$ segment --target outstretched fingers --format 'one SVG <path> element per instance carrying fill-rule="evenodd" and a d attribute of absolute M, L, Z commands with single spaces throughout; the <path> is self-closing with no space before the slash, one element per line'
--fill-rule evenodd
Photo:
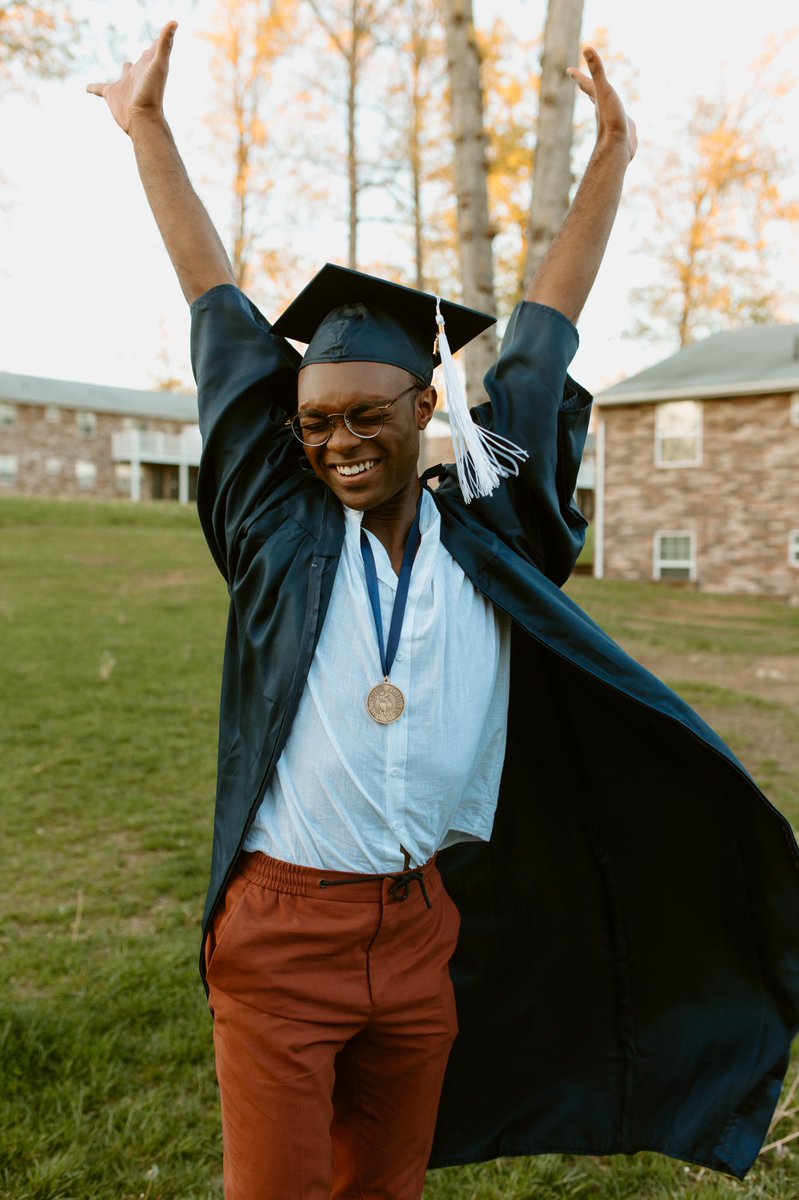
<path fill-rule="evenodd" d="M 104 98 L 108 89 L 113 86 L 116 81 L 101 83 L 99 82 L 87 84 L 85 89 L 87 93 L 93 94 Z M 129 60 L 122 64 L 122 72 L 119 80 L 124 78 L 133 65 Z"/>
<path fill-rule="evenodd" d="M 590 76 L 575 67 L 567 68 L 567 72 L 581 91 L 589 97 L 596 107 L 600 137 L 603 132 L 615 137 L 622 137 L 628 142 L 630 158 L 634 157 L 637 147 L 637 133 L 634 122 L 627 115 L 621 100 L 607 78 L 603 62 L 595 47 L 587 46 L 583 53 Z"/>
<path fill-rule="evenodd" d="M 567 67 L 567 73 L 574 81 L 580 89 L 585 94 L 595 103 L 597 98 L 597 86 L 607 86 L 607 79 L 601 58 L 596 50 L 589 46 L 584 49 L 584 57 L 590 73 L 590 77 L 575 67 Z"/>
<path fill-rule="evenodd" d="M 176 31 L 178 27 L 177 21 L 170 21 L 163 27 L 155 41 L 148 49 L 144 51 L 139 61 L 143 65 L 154 60 L 159 60 L 163 66 L 167 66 L 170 57 Z M 86 85 L 86 92 L 105 98 L 107 91 L 117 83 L 124 79 L 134 67 L 134 62 L 127 60 L 122 65 L 120 79 L 116 81 L 103 83 L 96 82 Z"/>
<path fill-rule="evenodd" d="M 586 94 L 595 104 L 596 100 L 596 90 L 592 79 L 581 72 L 576 68 L 567 68 L 567 73 L 573 80 L 584 94 Z"/>
<path fill-rule="evenodd" d="M 595 82 L 599 83 L 606 80 L 604 65 L 600 56 L 594 47 L 588 46 L 584 49 L 583 55 L 590 73 Z"/>
<path fill-rule="evenodd" d="M 178 27 L 177 21 L 169 21 L 162 29 L 155 43 L 156 56 L 163 55 L 168 58 L 171 52 L 173 42 L 175 33 Z"/>

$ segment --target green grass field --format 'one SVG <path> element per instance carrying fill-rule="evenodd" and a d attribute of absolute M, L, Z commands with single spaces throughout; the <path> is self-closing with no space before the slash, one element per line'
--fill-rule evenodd
<path fill-rule="evenodd" d="M 221 1200 L 221 1148 L 209 1018 L 196 971 L 199 916 L 207 879 L 215 763 L 216 712 L 227 592 L 210 561 L 193 511 L 171 506 L 39 501 L 7 498 L 0 502 L 0 629 L 2 633 L 2 742 L 0 1076 L 0 1196 L 21 1200 Z M 631 651 L 673 683 L 724 735 L 795 824 L 799 823 L 799 611 L 779 603 L 577 578 L 569 588 L 577 599 Z M 799 1195 L 799 1139 L 766 1152 L 743 1185 L 651 1154 L 627 1159 L 575 1159 L 547 1156 L 430 1173 L 425 1200 L 507 1200 L 758 1197 L 791 1200 Z M 776 1142 L 799 1130 L 792 1101 L 771 1136 Z"/>

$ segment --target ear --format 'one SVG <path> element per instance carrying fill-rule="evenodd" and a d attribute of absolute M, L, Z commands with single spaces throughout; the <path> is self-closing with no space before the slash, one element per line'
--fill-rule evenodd
<path fill-rule="evenodd" d="M 418 430 L 424 430 L 431 420 L 437 401 L 437 392 L 435 387 L 431 385 L 418 395 L 416 402 L 417 426 Z"/>

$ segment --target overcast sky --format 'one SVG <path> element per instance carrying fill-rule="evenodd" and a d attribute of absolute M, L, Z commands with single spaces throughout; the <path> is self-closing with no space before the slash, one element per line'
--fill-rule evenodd
<path fill-rule="evenodd" d="M 97 0 L 82 0 L 93 25 L 82 52 L 94 62 L 64 82 L 29 83 L 26 94 L 4 96 L 0 136 L 0 328 L 0 370 L 136 387 L 152 387 L 155 376 L 172 371 L 188 378 L 188 313 L 139 186 L 129 141 L 113 123 L 102 101 L 83 92 L 88 80 L 113 76 L 117 62 L 102 31 L 109 8 Z M 643 146 L 627 177 L 630 191 L 657 177 L 659 158 L 687 117 L 694 96 L 736 95 L 746 84 L 747 68 L 772 35 L 787 43 L 781 65 L 799 71 L 799 41 L 787 39 L 799 16 L 787 0 L 762 0 L 746 6 L 715 0 L 674 0 L 666 7 L 633 0 L 585 0 L 584 39 L 604 27 L 609 46 L 635 65 L 638 73 L 633 109 Z M 169 85 L 167 114 L 194 181 L 218 225 L 224 226 L 229 208 L 221 168 L 208 150 L 210 135 L 201 118 L 209 108 L 208 49 L 200 34 L 213 24 L 213 0 L 173 0 L 167 7 L 142 9 L 114 5 L 113 15 L 134 59 L 144 46 L 146 17 L 153 30 L 172 17 L 180 22 Z M 599 280 L 580 322 L 581 346 L 573 373 L 594 392 L 664 356 L 664 348 L 622 337 L 633 321 L 628 290 L 647 281 L 651 268 L 639 250 L 647 221 L 639 200 L 623 206 Z M 310 274 L 327 259 L 346 260 L 346 231 L 342 222 L 321 220 L 304 236 Z M 792 160 L 799 158 L 799 89 L 782 100 L 774 137 Z M 528 39 L 543 30 L 546 0 L 508 0 L 500 11 Z M 779 242 L 779 271 L 787 292 L 783 319 L 799 321 L 799 303 L 787 294 L 797 277 L 799 232 Z M 486 0 L 476 0 L 478 22 L 487 23 L 498 9 Z M 799 199 L 799 169 L 794 170 L 788 192 Z M 387 236 L 374 228 L 365 238 Z"/>

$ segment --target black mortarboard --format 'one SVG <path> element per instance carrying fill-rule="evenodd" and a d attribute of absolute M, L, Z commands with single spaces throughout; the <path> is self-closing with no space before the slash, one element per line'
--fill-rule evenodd
<path fill-rule="evenodd" d="M 316 275 L 272 326 L 276 333 L 309 344 L 301 364 L 358 361 L 382 362 L 400 367 L 428 382 L 441 357 L 434 350 L 437 331 L 437 297 L 380 278 L 327 263 Z M 447 301 L 439 301 L 453 353 L 495 322 L 496 318 L 470 308 Z"/>
<path fill-rule="evenodd" d="M 271 327 L 278 334 L 309 344 L 300 367 L 316 363 L 377 362 L 399 366 L 429 385 L 435 366 L 442 362 L 452 440 L 460 486 L 465 503 L 476 497 L 490 495 L 503 478 L 518 474 L 519 464 L 528 453 L 494 431 L 472 421 L 461 379 L 451 354 L 495 323 L 495 317 L 435 296 L 353 270 L 327 263 Z"/>

